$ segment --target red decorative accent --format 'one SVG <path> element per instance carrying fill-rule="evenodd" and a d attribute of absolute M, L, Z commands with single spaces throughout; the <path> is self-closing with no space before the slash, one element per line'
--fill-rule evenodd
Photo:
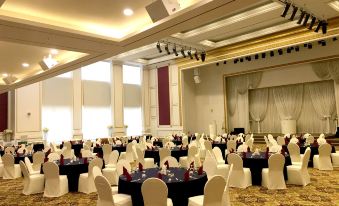
<path fill-rule="evenodd" d="M 166 162 L 163 164 L 165 165 L 168 170 L 169 168 L 169 163 L 167 159 Z"/>
<path fill-rule="evenodd" d="M 198 175 L 202 175 L 203 173 L 203 166 L 202 166 L 200 167 L 199 167 L 198 171 Z"/>
<path fill-rule="evenodd" d="M 187 170 L 184 174 L 184 180 L 185 182 L 189 181 L 189 170 Z"/>
<path fill-rule="evenodd" d="M 166 66 L 157 69 L 158 77 L 158 93 L 159 113 L 159 125 L 170 125 L 170 103 L 169 84 L 169 76 L 168 67 Z"/>
<path fill-rule="evenodd" d="M 143 171 L 143 166 L 139 161 L 139 166 L 138 164 L 139 168 L 139 171 Z"/>
<path fill-rule="evenodd" d="M 0 94 L 0 131 L 2 131 L 8 128 L 7 119 L 8 121 L 8 94 L 7 92 L 5 93 Z"/>
<path fill-rule="evenodd" d="M 161 178 L 163 177 L 161 173 L 159 172 L 157 176 L 159 179 L 163 179 Z"/>

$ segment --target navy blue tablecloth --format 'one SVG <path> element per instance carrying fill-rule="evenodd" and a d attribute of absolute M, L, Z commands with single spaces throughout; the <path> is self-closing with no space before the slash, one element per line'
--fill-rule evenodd
<path fill-rule="evenodd" d="M 154 162 L 158 164 L 159 166 L 160 158 L 159 153 L 159 149 L 157 148 L 153 150 L 149 149 L 145 150 L 145 158 L 154 158 Z M 175 157 L 177 160 L 178 162 L 179 160 L 179 158 L 183 156 L 187 156 L 188 152 L 188 150 L 186 149 L 180 149 L 180 147 L 175 147 L 171 149 L 171 156 Z"/>
<path fill-rule="evenodd" d="M 197 172 L 193 172 L 192 177 L 189 181 L 185 182 L 184 179 L 184 174 L 186 170 L 182 168 L 169 168 L 169 175 L 163 175 L 162 179 L 166 184 L 168 188 L 168 198 L 171 198 L 174 206 L 187 206 L 189 197 L 200 195 L 203 195 L 205 183 L 207 182 L 207 178 L 206 173 L 201 174 L 203 175 L 198 175 Z M 142 172 L 139 171 L 132 174 L 132 181 L 128 182 L 124 176 L 119 177 L 118 193 L 129 194 L 132 198 L 133 206 L 143 206 L 143 199 L 141 191 L 141 186 L 144 180 L 151 177 L 158 177 L 159 168 L 150 168 L 152 169 L 147 169 Z M 142 174 L 145 174 L 145 177 L 142 177 Z"/>
<path fill-rule="evenodd" d="M 120 153 L 119 154 L 122 152 L 126 152 L 126 146 L 124 145 L 119 145 L 121 146 L 115 145 L 112 146 L 112 151 L 115 150 L 116 150 Z M 98 154 L 103 155 L 102 147 L 94 147 L 93 149 L 93 153 L 100 153 Z"/>

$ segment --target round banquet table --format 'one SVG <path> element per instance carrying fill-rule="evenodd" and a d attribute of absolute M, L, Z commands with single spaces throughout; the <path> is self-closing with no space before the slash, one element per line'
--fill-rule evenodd
<path fill-rule="evenodd" d="M 28 157 L 30 160 L 32 164 L 33 162 L 32 155 L 17 155 L 15 154 L 14 156 L 15 164 L 20 164 L 18 163 L 22 160 L 24 163 L 25 161 L 24 162 L 25 157 Z"/>
<path fill-rule="evenodd" d="M 154 162 L 158 164 L 159 166 L 160 159 L 159 152 L 159 148 L 155 147 L 154 150 L 150 149 L 146 149 L 145 152 L 145 158 L 154 158 Z M 183 156 L 187 156 L 188 152 L 189 151 L 185 148 L 186 149 L 180 149 L 180 147 L 173 147 L 171 150 L 171 156 L 174 157 L 179 161 L 179 158 Z"/>
<path fill-rule="evenodd" d="M 222 153 L 223 157 L 225 157 L 225 151 L 227 148 L 227 142 L 223 142 L 213 141 L 212 144 L 212 148 L 217 147 L 219 147 Z M 236 144 L 236 148 L 237 148 L 244 143 L 240 142 L 237 142 Z"/>
<path fill-rule="evenodd" d="M 254 156 L 252 152 L 246 152 L 242 153 L 237 153 L 242 157 L 243 163 L 243 167 L 248 168 L 251 170 L 252 181 L 252 185 L 261 185 L 262 177 L 262 169 L 264 168 L 268 168 L 268 159 L 270 155 L 275 154 L 273 153 L 269 153 L 267 158 L 266 156 L 266 152 L 260 152 L 260 154 L 259 155 L 255 155 Z M 286 166 L 291 165 L 291 160 L 289 155 L 285 153 L 285 163 L 283 171 L 285 180 L 287 180 L 287 170 Z M 227 156 L 225 161 L 227 165 Z"/>
<path fill-rule="evenodd" d="M 112 151 L 115 150 L 116 150 L 120 153 L 119 154 L 122 152 L 126 152 L 126 146 L 124 145 L 113 145 L 112 147 Z M 102 147 L 93 147 L 93 153 L 98 153 L 102 155 L 103 154 Z"/>
<path fill-rule="evenodd" d="M 41 151 L 45 150 L 44 149 L 44 144 L 42 143 L 35 143 L 33 146 L 33 148 L 34 152 Z"/>
<path fill-rule="evenodd" d="M 75 161 L 68 159 L 64 159 L 64 164 L 62 165 L 61 166 L 59 161 L 54 162 L 59 166 L 59 174 L 62 175 L 67 175 L 68 181 L 68 187 L 70 192 L 76 192 L 78 191 L 78 187 L 79 177 L 81 173 L 87 173 L 88 171 L 88 163 L 85 164 L 83 158 L 81 158 Z M 88 162 L 90 161 L 89 159 Z"/>
<path fill-rule="evenodd" d="M 207 177 L 205 171 L 201 176 L 195 171 L 187 182 L 184 181 L 184 174 L 186 170 L 183 168 L 169 168 L 167 175 L 163 175 L 162 179 L 166 184 L 168 188 L 168 198 L 171 198 L 174 206 L 187 206 L 189 197 L 200 195 L 204 195 L 204 186 L 207 181 Z M 141 191 L 142 182 L 148 178 L 149 178 L 158 176 L 159 168 L 151 168 L 143 171 L 142 172 L 138 171 L 131 174 L 133 179 L 129 182 L 127 181 L 125 176 L 121 175 L 119 179 L 118 193 L 128 194 L 131 195 L 132 199 L 133 206 L 143 206 L 143 199 Z M 145 177 L 142 177 L 144 173 Z"/>
<path fill-rule="evenodd" d="M 163 147 L 163 145 L 162 141 L 153 141 L 153 146 Z"/>
<path fill-rule="evenodd" d="M 306 146 L 304 145 L 300 146 L 300 154 L 304 154 L 307 148 L 308 147 L 310 147 L 311 151 L 310 157 L 308 165 L 308 167 L 313 167 L 313 157 L 314 155 L 318 155 L 319 153 L 318 148 L 319 150 L 319 145 L 310 144 L 312 145 L 308 146 Z M 331 153 L 336 153 L 336 150 L 334 146 L 332 144 L 331 146 L 332 148 Z M 283 145 L 282 147 L 287 153 L 288 151 L 287 145 Z"/>

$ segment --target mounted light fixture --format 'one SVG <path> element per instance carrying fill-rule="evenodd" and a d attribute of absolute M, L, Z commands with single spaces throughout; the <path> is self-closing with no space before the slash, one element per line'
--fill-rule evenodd
<path fill-rule="evenodd" d="M 186 56 L 183 46 L 181 49 L 181 53 L 184 58 L 186 58 Z"/>
<path fill-rule="evenodd" d="M 327 29 L 328 23 L 325 21 L 323 21 L 322 28 L 322 33 L 325 34 L 327 33 Z"/>
<path fill-rule="evenodd" d="M 165 46 L 165 49 L 168 55 L 171 54 L 169 50 L 169 45 L 168 42 Z"/>
<path fill-rule="evenodd" d="M 312 16 L 311 22 L 308 28 L 310 30 L 312 30 L 313 27 L 316 22 L 316 17 Z"/>
<path fill-rule="evenodd" d="M 298 7 L 297 7 L 293 5 L 293 10 L 290 18 L 288 19 L 291 21 L 293 21 L 296 14 L 298 10 Z"/>
<path fill-rule="evenodd" d="M 315 32 L 317 32 L 317 34 L 322 26 L 323 22 L 324 21 L 319 20 L 318 23 L 317 28 L 316 26 Z"/>
<path fill-rule="evenodd" d="M 286 2 L 285 3 L 285 8 L 282 14 L 281 13 L 281 17 L 286 17 L 286 16 L 291 5 L 290 3 Z"/>
<path fill-rule="evenodd" d="M 176 45 L 174 45 L 173 50 L 173 54 L 174 52 L 175 56 L 178 56 L 179 55 L 176 49 Z"/>
<path fill-rule="evenodd" d="M 304 26 L 306 27 L 307 25 L 307 23 L 311 15 L 308 13 L 307 13 L 304 20 L 303 25 Z"/>
<path fill-rule="evenodd" d="M 187 51 L 187 53 L 190 58 L 190 59 L 194 59 L 193 58 L 191 51 L 191 47 L 189 51 Z"/>
<path fill-rule="evenodd" d="M 305 11 L 302 11 L 298 21 L 297 24 L 301 24 L 304 17 L 305 17 L 306 13 Z"/>
<path fill-rule="evenodd" d="M 204 50 L 201 54 L 201 58 L 202 62 L 205 62 L 206 56 L 206 54 Z"/>
<path fill-rule="evenodd" d="M 194 54 L 195 59 L 198 61 L 200 60 L 199 57 L 197 50 L 196 50 Z"/>
<path fill-rule="evenodd" d="M 163 53 L 162 52 L 161 46 L 159 41 L 156 46 L 158 50 L 159 53 Z"/>

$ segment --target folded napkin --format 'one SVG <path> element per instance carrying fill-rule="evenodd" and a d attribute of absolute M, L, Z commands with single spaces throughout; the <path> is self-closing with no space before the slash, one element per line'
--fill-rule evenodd
<path fill-rule="evenodd" d="M 139 166 L 139 171 L 143 171 L 143 165 L 139 162 L 138 168 Z"/>
<path fill-rule="evenodd" d="M 165 165 L 168 170 L 169 168 L 169 163 L 167 159 L 164 164 Z"/>
<path fill-rule="evenodd" d="M 186 170 L 185 174 L 184 172 L 184 180 L 185 182 L 189 181 L 189 170 Z"/>
<path fill-rule="evenodd" d="M 47 156 L 51 153 L 51 149 L 50 149 L 45 153 L 45 157 L 49 157 Z"/>
<path fill-rule="evenodd" d="M 190 164 L 190 168 L 194 168 L 194 162 L 193 160 Z"/>
<path fill-rule="evenodd" d="M 64 165 L 64 157 L 61 153 L 60 158 L 60 165 Z"/>
<path fill-rule="evenodd" d="M 247 148 L 247 152 L 251 152 L 249 145 Z"/>
<path fill-rule="evenodd" d="M 157 174 L 157 178 L 162 179 L 163 176 L 160 172 Z"/>
<path fill-rule="evenodd" d="M 45 157 L 44 160 L 44 162 L 48 162 L 49 158 L 47 157 Z"/>
<path fill-rule="evenodd" d="M 126 178 L 127 181 L 131 181 L 132 179 L 131 175 L 129 173 L 125 167 L 123 167 L 123 174 Z"/>
<path fill-rule="evenodd" d="M 203 166 L 202 166 L 200 167 L 199 167 L 198 171 L 198 175 L 202 175 L 203 173 Z"/>
<path fill-rule="evenodd" d="M 82 158 L 82 153 L 80 152 L 79 154 L 79 158 Z"/>
<path fill-rule="evenodd" d="M 87 158 L 83 158 L 84 164 L 87 164 L 88 163 L 88 159 Z"/>
<path fill-rule="evenodd" d="M 23 154 L 25 154 L 26 153 L 26 149 L 23 149 Z"/>

